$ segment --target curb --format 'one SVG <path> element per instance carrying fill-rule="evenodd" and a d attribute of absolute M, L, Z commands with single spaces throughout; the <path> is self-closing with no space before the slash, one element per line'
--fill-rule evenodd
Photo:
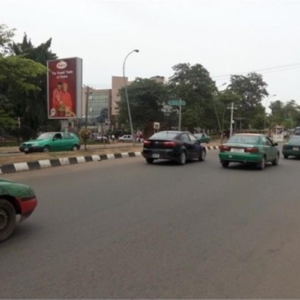
<path fill-rule="evenodd" d="M 8 174 L 25 171 L 38 170 L 47 168 L 78 164 L 92 162 L 98 162 L 104 160 L 118 159 L 122 158 L 135 157 L 141 157 L 143 153 L 139 152 L 124 152 L 122 153 L 109 154 L 99 155 L 85 156 L 71 157 L 52 159 L 40 160 L 36 161 L 22 162 L 11 164 L 4 165 L 0 166 L 0 174 Z M 220 148 L 217 146 L 207 146 L 205 150 L 217 150 Z"/>

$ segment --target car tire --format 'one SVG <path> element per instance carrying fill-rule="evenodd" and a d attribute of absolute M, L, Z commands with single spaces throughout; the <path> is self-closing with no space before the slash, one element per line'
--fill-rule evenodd
<path fill-rule="evenodd" d="M 79 150 L 79 146 L 77 145 L 73 145 L 72 150 L 73 151 L 78 151 Z"/>
<path fill-rule="evenodd" d="M 146 162 L 149 164 L 153 164 L 154 160 L 153 158 L 146 158 Z"/>
<path fill-rule="evenodd" d="M 187 160 L 187 156 L 186 151 L 182 151 L 180 154 L 178 162 L 179 165 L 183 165 L 185 164 Z"/>
<path fill-rule="evenodd" d="M 221 161 L 222 167 L 224 168 L 228 168 L 230 163 L 229 161 Z"/>
<path fill-rule="evenodd" d="M 14 206 L 8 201 L 4 199 L 0 199 L 0 243 L 3 242 L 9 238 L 13 233 L 16 226 L 16 212 Z"/>
<path fill-rule="evenodd" d="M 279 153 L 278 153 L 275 160 L 272 161 L 272 165 L 275 166 L 277 166 L 279 163 Z"/>
<path fill-rule="evenodd" d="M 204 149 L 203 148 L 199 155 L 199 159 L 200 163 L 201 161 L 205 161 L 206 157 L 206 150 Z"/>
<path fill-rule="evenodd" d="M 266 165 L 266 160 L 265 155 L 262 160 L 258 165 L 259 170 L 264 170 Z"/>
<path fill-rule="evenodd" d="M 290 157 L 288 155 L 284 155 L 284 159 L 288 159 Z"/>
<path fill-rule="evenodd" d="M 47 153 L 50 152 L 50 146 L 44 146 L 43 148 L 43 152 Z"/>

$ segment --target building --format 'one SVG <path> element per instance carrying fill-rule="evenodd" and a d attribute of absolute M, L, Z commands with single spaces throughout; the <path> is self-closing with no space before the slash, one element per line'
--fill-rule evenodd
<path fill-rule="evenodd" d="M 93 123 L 97 124 L 102 123 L 110 123 L 113 117 L 118 116 L 119 112 L 118 107 L 118 103 L 120 100 L 119 90 L 124 87 L 124 83 L 126 82 L 127 85 L 130 85 L 132 81 L 128 81 L 128 77 L 125 77 L 125 81 L 122 76 L 112 76 L 111 83 L 111 89 L 95 89 L 91 88 L 89 89 L 88 106 L 88 117 L 89 123 Z M 82 97 L 82 118 L 85 118 L 86 112 L 87 88 L 88 87 L 84 87 Z M 165 83 L 165 78 L 161 76 L 155 76 L 150 78 L 150 79 L 155 81 L 159 83 Z"/>

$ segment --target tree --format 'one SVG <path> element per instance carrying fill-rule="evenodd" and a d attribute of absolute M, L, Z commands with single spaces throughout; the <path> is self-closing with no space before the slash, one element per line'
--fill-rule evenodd
<path fill-rule="evenodd" d="M 4 25 L 0 25 L 0 68 L 1 72 L 0 77 L 0 106 L 2 110 L 2 115 L 8 116 L 12 119 L 16 120 L 23 115 L 30 115 L 27 104 L 28 104 L 29 95 L 34 95 L 40 91 L 41 83 L 39 79 L 45 76 L 47 70 L 46 67 L 41 64 L 23 56 L 13 55 L 13 43 L 12 38 L 14 34 L 14 31 L 9 29 Z M 34 112 L 37 108 L 34 102 L 32 106 Z"/>
<path fill-rule="evenodd" d="M 134 129 L 140 129 L 149 132 L 153 127 L 153 122 L 161 122 L 164 117 L 163 108 L 163 104 L 169 100 L 169 95 L 167 86 L 149 79 L 142 79 L 138 78 L 132 83 L 128 87 L 128 94 L 133 125 Z M 119 112 L 120 112 L 119 119 L 120 124 L 128 124 L 128 114 L 127 103 L 125 95 L 125 89 L 123 88 L 119 90 L 121 98 L 118 104 Z"/>
<path fill-rule="evenodd" d="M 179 98 L 187 102 L 186 107 L 182 108 L 183 125 L 193 132 L 196 127 L 216 128 L 216 119 L 213 106 L 213 96 L 216 90 L 215 84 L 211 78 L 208 71 L 200 64 L 191 65 L 186 63 L 184 63 L 173 66 L 174 75 L 169 78 L 169 87 L 173 98 L 178 99 Z"/>
<path fill-rule="evenodd" d="M 239 103 L 237 103 L 238 110 L 237 110 L 236 114 L 241 117 L 245 118 L 245 124 L 253 127 L 253 122 L 256 115 L 260 114 L 264 114 L 264 108 L 261 103 L 264 97 L 268 96 L 267 88 L 267 84 L 263 79 L 262 75 L 255 73 L 250 73 L 247 75 L 235 75 L 231 76 L 231 82 L 228 88 L 234 94 L 239 97 Z"/>

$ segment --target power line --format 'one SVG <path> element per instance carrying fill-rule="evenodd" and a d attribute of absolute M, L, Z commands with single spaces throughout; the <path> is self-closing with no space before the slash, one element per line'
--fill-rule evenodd
<path fill-rule="evenodd" d="M 245 74 L 255 72 L 257 72 L 265 74 L 270 73 L 283 71 L 295 69 L 300 68 L 300 63 L 293 63 L 295 64 L 291 64 L 274 67 L 267 68 L 254 70 L 245 72 L 239 72 L 237 73 L 220 75 L 212 76 L 213 79 L 218 79 L 227 78 L 233 75 L 234 74 Z"/>

